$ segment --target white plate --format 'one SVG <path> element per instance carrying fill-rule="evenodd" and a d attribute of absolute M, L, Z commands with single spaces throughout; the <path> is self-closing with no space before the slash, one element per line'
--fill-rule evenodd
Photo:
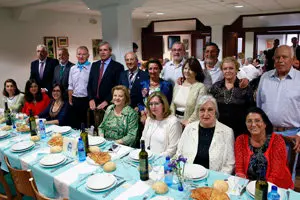
<path fill-rule="evenodd" d="M 66 159 L 66 158 L 67 157 L 62 154 L 49 154 L 47 155 L 41 159 L 39 163 L 44 166 L 51 166 L 56 165 L 62 162 Z"/>
<path fill-rule="evenodd" d="M 32 147 L 33 147 L 35 143 L 31 141 L 24 141 L 17 143 L 12 146 L 11 149 L 11 150 L 15 152 L 19 152 L 27 150 Z"/>
<path fill-rule="evenodd" d="M 184 172 L 184 176 L 189 179 L 200 179 L 206 176 L 208 171 L 206 168 L 200 165 L 194 164 L 188 164 L 188 162 L 185 166 Z"/>
<path fill-rule="evenodd" d="M 252 197 L 254 198 L 255 194 L 255 187 L 256 181 L 253 181 L 249 182 L 249 183 L 246 188 L 247 193 Z M 285 196 L 285 194 L 284 190 L 278 187 L 277 188 L 279 189 L 277 190 L 280 196 L 280 199 L 283 200 Z M 268 192 L 272 191 L 271 190 L 272 185 L 275 185 L 276 186 L 275 184 L 268 182 Z"/>
<path fill-rule="evenodd" d="M 117 180 L 113 174 L 104 173 L 100 173 L 89 177 L 86 182 L 86 187 L 93 190 L 101 190 L 109 188 L 111 186 L 117 182 Z"/>
<path fill-rule="evenodd" d="M 86 185 L 86 189 L 93 192 L 102 192 L 110 189 L 115 186 L 118 182 L 119 181 L 115 181 L 112 185 L 106 188 L 97 190 L 90 188 Z"/>
<path fill-rule="evenodd" d="M 141 150 L 142 149 L 136 149 L 132 151 L 131 151 L 129 155 L 129 158 L 133 159 L 131 160 L 139 161 L 139 154 Z M 151 151 L 147 150 L 146 150 L 148 154 L 148 159 L 150 159 L 153 155 L 153 153 Z"/>
<path fill-rule="evenodd" d="M 90 147 L 91 146 L 97 146 L 102 144 L 106 141 L 103 137 L 97 136 L 90 136 L 89 134 L 88 138 Z"/>
<path fill-rule="evenodd" d="M 64 134 L 70 131 L 71 129 L 71 127 L 69 126 L 61 126 L 54 125 L 50 126 L 50 127 L 46 129 L 46 132 L 52 131 L 53 132 L 58 132 L 62 134 Z"/>
<path fill-rule="evenodd" d="M 66 157 L 65 159 L 58 163 L 54 165 L 43 165 L 39 163 L 41 167 L 48 168 L 52 168 L 60 165 L 64 163 L 68 160 Z"/>
<path fill-rule="evenodd" d="M 156 196 L 153 198 L 150 199 L 152 200 L 174 200 L 174 198 L 166 196 Z"/>
<path fill-rule="evenodd" d="M 4 138 L 8 136 L 9 134 L 9 132 L 5 131 L 0 131 L 0 138 Z"/>

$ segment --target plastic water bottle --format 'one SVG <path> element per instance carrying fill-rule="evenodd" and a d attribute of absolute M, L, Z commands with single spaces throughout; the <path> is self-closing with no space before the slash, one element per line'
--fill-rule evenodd
<path fill-rule="evenodd" d="M 170 158 L 168 155 L 166 158 L 166 162 L 164 164 L 164 177 L 165 175 L 164 181 L 168 186 L 172 186 L 173 180 L 173 176 L 171 167 L 168 166 L 170 162 Z"/>
<path fill-rule="evenodd" d="M 84 142 L 83 144 L 82 138 L 79 138 L 78 143 L 78 152 L 79 162 L 82 162 L 86 160 L 86 156 Z"/>
<path fill-rule="evenodd" d="M 271 190 L 268 194 L 268 195 L 267 199 L 270 200 L 280 200 L 280 196 L 277 190 L 277 187 L 273 185 L 271 188 Z"/>
<path fill-rule="evenodd" d="M 41 139 L 45 139 L 46 137 L 46 133 L 45 126 L 43 122 L 43 120 L 39 120 L 39 130 L 41 138 Z"/>

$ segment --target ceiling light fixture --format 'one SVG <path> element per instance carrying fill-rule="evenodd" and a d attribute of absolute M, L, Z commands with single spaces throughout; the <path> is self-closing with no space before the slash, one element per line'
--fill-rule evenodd
<path fill-rule="evenodd" d="M 236 5 L 233 7 L 237 8 L 241 8 L 245 6 L 241 5 Z"/>
<path fill-rule="evenodd" d="M 166 13 L 158 12 L 157 11 L 156 15 L 164 15 Z"/>

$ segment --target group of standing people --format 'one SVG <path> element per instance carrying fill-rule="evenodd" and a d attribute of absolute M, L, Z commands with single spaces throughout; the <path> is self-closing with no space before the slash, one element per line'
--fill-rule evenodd
<path fill-rule="evenodd" d="M 124 57 L 126 65 L 128 69 L 124 71 L 123 65 L 111 59 L 112 49 L 108 42 L 102 42 L 98 49 L 101 60 L 92 63 L 88 62 L 89 52 L 88 47 L 82 46 L 78 47 L 76 52 L 77 64 L 70 63 L 67 49 L 59 49 L 58 54 L 59 61 L 47 57 L 47 48 L 43 45 L 37 45 L 37 52 L 38 60 L 32 62 L 30 79 L 26 84 L 24 97 L 25 101 L 23 106 L 23 97 L 14 81 L 9 78 L 4 84 L 3 93 L 11 109 L 17 112 L 21 111 L 28 114 L 31 109 L 36 116 L 47 118 L 47 123 L 63 125 L 68 123 L 74 128 L 78 128 L 82 122 L 86 123 L 87 112 L 92 112 L 96 122 L 96 111 L 103 111 L 104 115 L 102 122 L 97 126 L 99 135 L 115 142 L 129 146 L 135 146 L 141 138 L 145 140 L 146 148 L 158 154 L 165 156 L 183 155 L 191 163 L 200 164 L 207 168 L 228 173 L 235 172 L 252 179 L 256 179 L 263 167 L 266 171 L 266 179 L 281 187 L 288 188 L 293 188 L 291 173 L 286 165 L 287 157 L 283 138 L 275 132 L 285 136 L 289 136 L 296 140 L 295 150 L 300 150 L 299 139 L 296 133 L 300 131 L 299 113 L 295 113 L 300 107 L 300 73 L 292 68 L 293 52 L 290 47 L 284 45 L 277 48 L 274 54 L 274 69 L 264 74 L 259 83 L 256 96 L 252 89 L 250 81 L 239 72 L 239 64 L 233 57 L 224 58 L 222 62 L 218 61 L 219 49 L 215 43 L 207 43 L 204 53 L 204 61 L 199 61 L 195 57 L 185 58 L 185 48 L 183 43 L 179 42 L 174 43 L 172 47 L 172 59 L 163 66 L 158 60 L 148 60 L 146 72 L 138 68 L 138 56 L 133 52 L 127 52 Z"/>

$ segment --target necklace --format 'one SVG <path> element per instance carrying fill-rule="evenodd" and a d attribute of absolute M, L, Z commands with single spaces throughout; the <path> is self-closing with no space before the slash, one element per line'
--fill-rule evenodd
<path fill-rule="evenodd" d="M 150 148 L 152 137 L 154 133 L 158 128 L 160 125 L 162 121 L 158 121 L 158 123 L 156 123 L 156 126 L 151 126 L 151 129 L 149 138 L 149 142 L 147 148 L 148 150 L 152 149 Z"/>
<path fill-rule="evenodd" d="M 231 89 L 233 90 L 226 90 L 226 89 L 222 92 L 224 92 L 224 102 L 225 104 L 229 104 L 231 102 L 234 91 L 234 88 Z M 226 95 L 229 94 L 230 93 L 230 95 Z"/>
<path fill-rule="evenodd" d="M 16 97 L 14 96 L 10 97 L 7 98 L 10 100 L 12 100 Z"/>

